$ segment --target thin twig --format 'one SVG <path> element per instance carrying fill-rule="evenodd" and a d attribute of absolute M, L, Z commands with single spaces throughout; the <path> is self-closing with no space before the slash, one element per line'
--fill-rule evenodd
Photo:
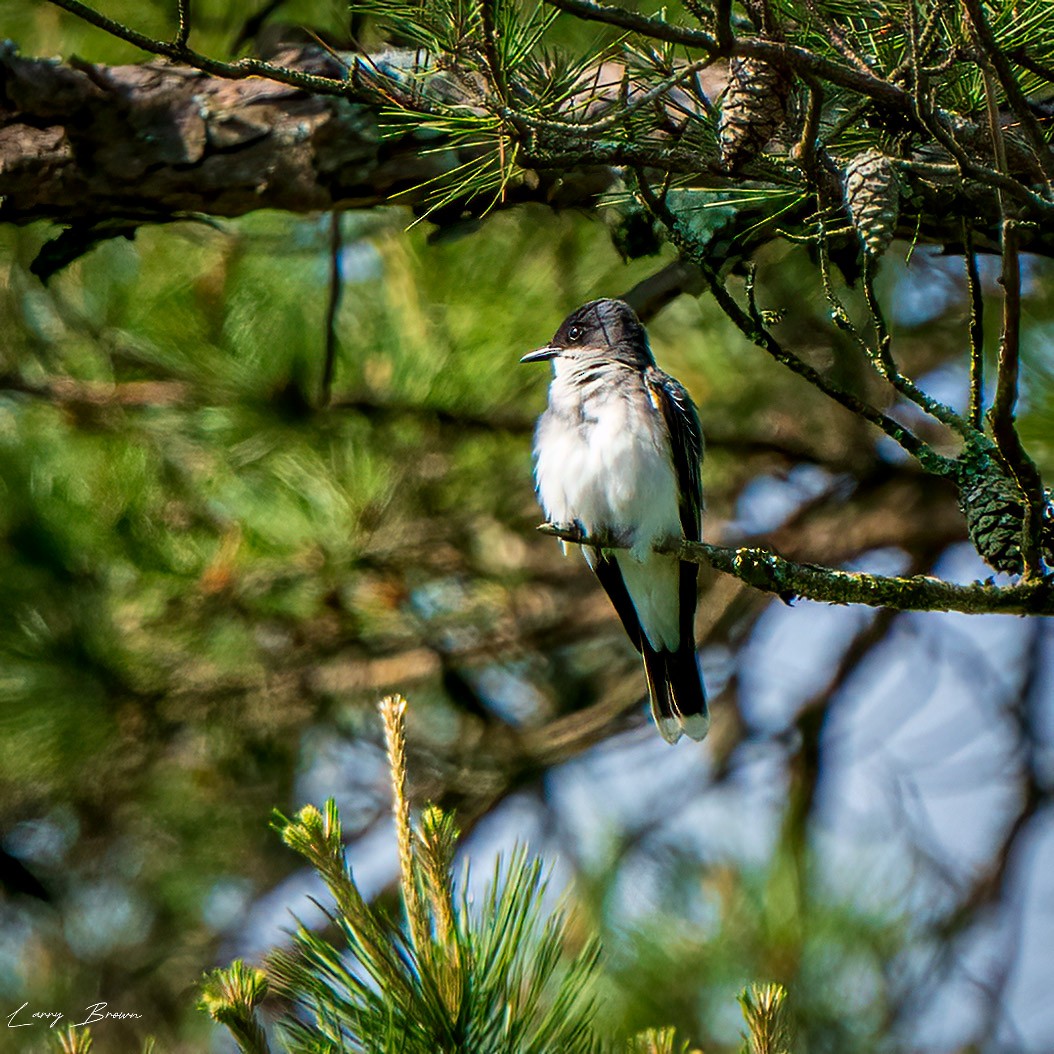
<path fill-rule="evenodd" d="M 832 22 L 823 13 L 818 7 L 814 0 L 805 0 L 805 5 L 809 13 L 820 27 L 824 35 L 835 50 L 859 70 L 870 75 L 873 71 L 848 41 L 844 33 Z"/>
<path fill-rule="evenodd" d="M 509 94 L 506 73 L 498 45 L 498 31 L 495 20 L 495 0 L 478 0 L 483 31 L 483 42 L 484 52 L 493 87 L 503 107 L 508 103 Z"/>
<path fill-rule="evenodd" d="M 624 104 L 614 114 L 589 122 L 570 122 L 543 118 L 510 109 L 503 110 L 502 114 L 534 129 L 559 133 L 570 132 L 578 134 L 597 135 L 612 129 L 635 112 L 657 100 L 672 89 L 679 86 L 713 64 L 712 56 L 687 65 L 652 88 Z"/>
<path fill-rule="evenodd" d="M 730 53 L 734 40 L 731 22 L 732 12 L 732 5 L 731 0 L 715 0 L 714 21 L 718 52 L 723 55 Z"/>
<path fill-rule="evenodd" d="M 190 0 L 177 0 L 178 20 L 178 28 L 175 43 L 179 48 L 186 48 L 188 41 L 191 28 L 190 7 Z"/>
<path fill-rule="evenodd" d="M 900 393 L 943 424 L 967 438 L 972 436 L 973 430 L 968 421 L 946 404 L 932 397 L 917 387 L 915 383 L 901 373 L 892 353 L 891 338 L 881 305 L 874 289 L 874 278 L 878 263 L 870 254 L 865 258 L 862 286 L 876 335 L 876 344 L 873 350 L 869 348 L 869 356 L 880 374 Z"/>
<path fill-rule="evenodd" d="M 796 149 L 797 157 L 802 168 L 811 180 L 814 176 L 816 164 L 816 145 L 823 108 L 824 96 L 822 86 L 812 77 L 806 79 L 807 94 L 806 111 L 801 134 Z"/>
<path fill-rule="evenodd" d="M 1054 67 L 1041 62 L 1030 55 L 1025 47 L 1021 46 L 1008 53 L 1008 57 L 1025 69 L 1049 83 L 1054 83 Z"/>
<path fill-rule="evenodd" d="M 232 63 L 217 60 L 176 42 L 154 39 L 102 14 L 79 0 L 47 0 L 51 4 L 76 16 L 96 27 L 149 53 L 163 56 L 189 65 L 204 72 L 228 79 L 243 79 L 258 76 L 323 95 L 347 97 L 360 94 L 359 88 L 352 81 L 311 74 L 252 58 L 244 58 Z"/>
<path fill-rule="evenodd" d="M 702 542 L 673 540 L 655 547 L 656 552 L 677 556 L 680 560 L 707 565 L 735 577 L 757 589 L 786 598 L 795 597 L 833 604 L 860 604 L 906 611 L 956 611 L 965 613 L 1054 614 L 1054 580 L 1034 580 L 1004 587 L 977 582 L 961 585 L 922 575 L 908 577 L 882 576 L 836 570 L 817 565 L 791 561 L 766 549 L 724 547 Z M 574 525 L 542 524 L 539 531 L 565 541 L 607 549 L 630 549 L 630 540 L 607 536 L 586 536 Z"/>
<path fill-rule="evenodd" d="M 880 428 L 920 462 L 927 470 L 943 476 L 954 476 L 955 462 L 940 455 L 910 430 L 851 393 L 845 391 L 814 368 L 784 348 L 769 331 L 756 307 L 750 312 L 745 311 L 727 290 L 714 271 L 706 255 L 665 204 L 656 198 L 642 171 L 638 169 L 637 174 L 642 200 L 651 213 L 665 225 L 674 243 L 686 257 L 700 269 L 715 300 L 729 318 L 751 342 L 769 353 L 772 357 L 849 410 Z"/>
<path fill-rule="evenodd" d="M 1006 200 L 1000 194 L 999 205 L 1003 217 L 1001 229 L 1002 266 L 1000 280 L 1003 290 L 1003 314 L 997 370 L 996 388 L 988 418 L 996 443 L 1024 498 L 1021 548 L 1026 580 L 1043 574 L 1040 546 L 1045 502 L 1042 483 L 1038 470 L 1022 444 L 1015 423 L 1020 364 L 1021 281 L 1017 222 L 1007 215 Z M 982 72 L 993 150 L 999 167 L 1006 172 L 1007 160 L 993 76 L 987 68 Z"/>
<path fill-rule="evenodd" d="M 968 418 L 973 428 L 980 431 L 982 427 L 984 364 L 984 306 L 983 293 L 973 243 L 973 236 L 968 222 L 963 220 L 963 240 L 970 310 L 969 332 L 970 342 L 970 390 Z"/>
<path fill-rule="evenodd" d="M 991 27 L 984 13 L 980 0 L 963 0 L 974 34 L 997 78 L 1010 106 L 1029 139 L 1037 160 L 1047 182 L 1049 194 L 1054 176 L 1054 155 L 1036 119 L 1005 55 L 999 46 Z M 986 95 L 990 91 L 986 84 Z"/>

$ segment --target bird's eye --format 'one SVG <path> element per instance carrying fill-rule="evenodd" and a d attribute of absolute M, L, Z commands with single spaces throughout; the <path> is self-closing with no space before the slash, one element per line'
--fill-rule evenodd
<path fill-rule="evenodd" d="M 579 326 L 571 326 L 568 330 L 567 334 L 569 341 L 576 341 L 582 336 L 582 332 Z"/>

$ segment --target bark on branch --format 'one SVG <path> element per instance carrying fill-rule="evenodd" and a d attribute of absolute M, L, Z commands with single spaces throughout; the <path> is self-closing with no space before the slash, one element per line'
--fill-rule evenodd
<path fill-rule="evenodd" d="M 455 170 L 473 155 L 464 149 L 437 150 L 436 138 L 411 131 L 397 138 L 381 135 L 376 96 L 349 86 L 344 98 L 257 77 L 233 80 L 167 62 L 112 66 L 22 58 L 8 45 L 0 47 L 0 222 L 24 223 L 39 219 L 94 225 L 110 216 L 155 221 L 195 214 L 229 218 L 264 208 L 303 213 L 340 208 L 371 208 L 385 204 L 417 205 L 428 196 L 427 183 Z M 581 165 L 563 175 L 558 193 L 545 178 L 510 188 L 507 204 L 532 200 L 562 204 L 587 204 L 613 184 L 616 175 L 608 165 Z M 280 56 L 282 66 L 333 78 L 344 76 L 337 61 L 320 49 L 304 48 Z"/>

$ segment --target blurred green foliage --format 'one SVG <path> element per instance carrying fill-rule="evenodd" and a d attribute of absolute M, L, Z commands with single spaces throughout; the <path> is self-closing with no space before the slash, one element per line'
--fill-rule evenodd
<path fill-rule="evenodd" d="M 374 745 L 373 703 L 385 687 L 414 691 L 412 738 L 430 750 L 422 775 L 457 797 L 478 789 L 477 814 L 535 771 L 472 772 L 481 727 L 479 669 L 505 674 L 514 684 L 498 702 L 531 702 L 527 725 L 594 703 L 607 683 L 638 692 L 636 662 L 581 565 L 535 537 L 529 430 L 544 398 L 544 371 L 518 368 L 519 355 L 545 341 L 570 309 L 595 296 L 620 294 L 670 260 L 669 253 L 625 264 L 612 246 L 606 209 L 591 217 L 533 208 L 494 216 L 464 237 L 438 240 L 400 208 L 341 217 L 343 286 L 332 402 L 321 402 L 330 242 L 329 219 L 256 214 L 235 222 L 174 224 L 101 245 L 43 287 L 28 266 L 53 230 L 38 226 L 0 229 L 0 844 L 41 882 L 52 903 L 37 905 L 13 865 L 0 872 L 8 891 L 0 937 L 0 1004 L 79 1008 L 102 998 L 145 1019 L 98 1029 L 97 1050 L 133 1050 L 131 1037 L 158 1032 L 167 1051 L 201 1051 L 211 1042 L 190 993 L 204 968 L 228 957 L 255 901 L 289 875 L 292 864 L 265 827 L 271 808 L 293 809 L 316 741 Z M 881 973 L 911 939 L 898 907 L 869 912 L 818 893 L 809 852 L 784 838 L 770 860 L 713 864 L 675 854 L 651 915 L 626 921 L 613 894 L 623 845 L 581 877 L 580 895 L 606 945 L 606 1012 L 620 1028 L 674 1026 L 717 1049 L 737 1044 L 734 995 L 748 979 L 772 977 L 788 982 L 798 1030 L 809 1052 L 875 1050 L 893 989 Z M 681 297 L 649 325 L 658 360 L 691 389 L 713 442 L 706 469 L 709 523 L 729 519 L 746 484 L 772 469 L 748 445 L 782 436 L 840 471 L 876 461 L 874 437 L 740 340 L 708 302 Z M 828 325 L 822 295 L 800 248 L 770 247 L 762 261 L 762 307 L 786 310 L 785 332 L 814 359 L 866 385 L 863 371 Z M 1054 293 L 1039 264 L 1028 279 L 1024 436 L 1043 467 L 1054 465 L 1054 373 L 1048 353 Z M 0 0 L 3 31 L 27 52 L 138 62 L 134 51 L 46 5 Z M 943 309 L 902 325 L 897 347 L 914 374 L 963 367 L 962 296 L 950 296 Z M 213 1 L 194 4 L 196 45 L 222 55 L 250 11 Z M 365 789 L 343 809 L 349 835 L 369 829 L 386 804 L 360 754 L 350 755 Z M 286 3 L 280 15 L 340 39 L 347 29 L 343 4 Z M 119 0 L 105 9 L 148 32 L 172 32 L 172 5 Z M 743 603 L 722 626 L 733 645 L 747 637 L 754 609 Z M 685 920 L 681 893 L 701 890 L 708 914 Z M 904 266 L 889 260 L 883 287 L 892 299 L 904 277 Z"/>

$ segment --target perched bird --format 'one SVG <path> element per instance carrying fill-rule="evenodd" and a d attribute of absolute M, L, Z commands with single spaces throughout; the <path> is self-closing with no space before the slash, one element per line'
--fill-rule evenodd
<path fill-rule="evenodd" d="M 534 452 L 538 495 L 550 522 L 580 529 L 587 543 L 582 552 L 610 598 L 644 664 L 652 712 L 661 735 L 672 744 L 683 734 L 702 740 L 710 726 L 707 703 L 695 652 L 694 621 L 697 597 L 697 566 L 653 551 L 654 544 L 681 537 L 700 540 L 702 507 L 701 468 L 703 441 L 697 411 L 683 386 L 656 366 L 644 327 L 626 302 L 600 298 L 577 309 L 560 326 L 550 344 L 524 356 L 522 362 L 552 361 L 548 407 L 537 423 Z M 603 541 L 617 540 L 630 548 L 604 549 Z"/>

